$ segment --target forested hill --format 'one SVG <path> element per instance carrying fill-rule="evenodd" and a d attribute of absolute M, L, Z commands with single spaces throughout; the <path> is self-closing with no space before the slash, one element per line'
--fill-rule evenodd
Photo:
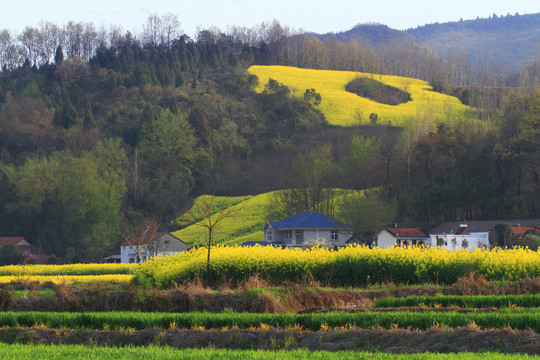
<path fill-rule="evenodd" d="M 382 58 L 400 57 L 405 52 L 413 62 L 421 63 L 432 57 L 431 62 L 447 63 L 451 67 L 456 63 L 460 72 L 467 73 L 474 69 L 486 68 L 483 78 L 499 77 L 499 85 L 504 77 L 518 71 L 539 55 L 540 37 L 540 14 L 498 16 L 494 15 L 486 19 L 462 20 L 454 22 L 429 24 L 402 31 L 380 24 L 360 24 L 347 31 L 327 34 L 310 34 L 321 40 L 346 44 L 353 41 L 362 46 L 367 44 Z M 402 63 L 395 68 L 401 68 L 399 75 L 410 76 L 413 73 L 406 73 L 406 66 Z M 450 81 L 464 84 L 464 78 Z M 389 59 L 387 60 L 387 67 L 391 67 Z M 416 74 L 417 78 L 424 76 Z"/>
<path fill-rule="evenodd" d="M 407 30 L 406 33 L 413 36 L 442 57 L 447 57 L 449 53 L 458 56 L 466 55 L 474 62 L 486 62 L 495 65 L 504 66 L 516 70 L 530 60 L 539 55 L 538 50 L 540 43 L 540 14 L 514 15 L 499 16 L 495 14 L 487 19 L 463 20 L 445 23 L 434 23 Z"/>
<path fill-rule="evenodd" d="M 377 52 L 362 43 L 337 44 L 330 39 L 320 40 L 312 35 L 299 36 L 277 22 L 250 29 L 232 28 L 226 32 L 202 29 L 193 40 L 179 31 L 179 20 L 169 15 L 149 17 L 142 34 L 121 33 L 117 28 L 99 31 L 91 24 L 69 22 L 62 27 L 45 22 L 37 28 L 27 27 L 20 35 L 0 30 L 0 236 L 23 236 L 46 252 L 73 258 L 75 251 L 88 260 L 100 260 L 104 255 L 117 252 L 118 244 L 136 235 L 129 231 L 152 221 L 163 229 L 187 207 L 195 196 L 205 193 L 220 195 L 250 195 L 286 187 L 308 189 L 313 198 L 295 211 L 310 211 L 320 206 L 323 188 L 381 189 L 380 200 L 399 206 L 399 221 L 434 222 L 441 220 L 540 216 L 539 151 L 540 93 L 523 89 L 497 89 L 490 93 L 493 78 L 484 78 L 478 68 L 461 69 L 459 63 L 408 47 L 391 44 Z M 471 105 L 482 108 L 482 126 L 471 128 L 467 113 L 450 125 L 419 115 L 410 117 L 402 129 L 373 113 L 360 126 L 347 128 L 328 125 L 316 104 L 325 101 L 316 87 L 290 89 L 277 81 L 270 81 L 257 93 L 259 79 L 246 70 L 252 65 L 285 65 L 315 69 L 349 70 L 371 74 L 388 74 L 427 79 L 441 91 L 450 89 L 463 99 L 478 97 L 487 101 Z M 529 88 L 539 80 L 531 68 L 527 76 Z M 458 90 L 454 86 L 462 80 L 467 87 Z"/>

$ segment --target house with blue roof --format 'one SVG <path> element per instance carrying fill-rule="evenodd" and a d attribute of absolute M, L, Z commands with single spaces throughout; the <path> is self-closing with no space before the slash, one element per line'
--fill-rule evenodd
<path fill-rule="evenodd" d="M 289 247 L 305 247 L 311 240 L 324 239 L 330 244 L 337 246 L 345 246 L 355 239 L 352 235 L 352 226 L 338 222 L 327 216 L 317 211 L 299 213 L 288 218 L 282 221 L 267 221 L 262 230 L 265 234 L 265 242 L 272 244 L 280 244 Z"/>

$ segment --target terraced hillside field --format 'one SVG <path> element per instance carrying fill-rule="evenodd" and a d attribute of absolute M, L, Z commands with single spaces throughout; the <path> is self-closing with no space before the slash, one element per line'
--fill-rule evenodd
<path fill-rule="evenodd" d="M 263 227 L 268 220 L 283 220 L 281 219 L 269 219 L 266 211 L 267 207 L 271 201 L 273 192 L 263 193 L 264 194 L 234 197 L 203 195 L 195 199 L 194 208 L 198 203 L 206 201 L 212 205 L 213 209 L 212 217 L 216 217 L 218 212 L 224 209 L 232 209 L 239 212 L 234 216 L 224 219 L 218 227 L 213 231 L 213 244 L 220 245 L 238 245 L 248 241 L 264 241 Z M 172 233 L 173 235 L 187 243 L 189 247 L 207 244 L 208 238 L 208 231 L 206 228 L 196 225 L 194 221 L 188 217 L 188 211 L 177 219 L 176 223 L 184 228 Z M 335 201 L 338 207 L 342 195 L 346 190 L 336 190 L 334 202 Z"/>
<path fill-rule="evenodd" d="M 469 112 L 470 108 L 462 104 L 457 98 L 433 92 L 431 86 L 426 82 L 421 80 L 396 76 L 382 75 L 343 71 L 319 70 L 280 66 L 252 66 L 247 70 L 259 78 L 259 84 L 256 91 L 262 92 L 270 79 L 274 79 L 290 88 L 294 96 L 302 97 L 306 89 L 313 89 L 322 96 L 322 102 L 317 107 L 325 116 L 328 122 L 333 125 L 348 126 L 370 123 L 369 115 L 375 112 L 378 116 L 378 124 L 385 124 L 402 125 L 413 120 L 415 124 L 427 127 L 442 121 L 450 124 L 460 122 L 470 118 Z M 345 90 L 345 86 L 356 77 L 368 77 L 411 94 L 412 100 L 398 105 L 387 105 L 364 98 Z"/>

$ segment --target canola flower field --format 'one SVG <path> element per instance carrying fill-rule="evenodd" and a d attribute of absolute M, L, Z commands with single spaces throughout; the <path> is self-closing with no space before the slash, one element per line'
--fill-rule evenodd
<path fill-rule="evenodd" d="M 134 271 L 139 264 L 79 264 L 57 265 L 40 265 L 9 265 L 0 267 L 0 284 L 5 284 L 15 282 L 37 282 L 42 283 L 51 282 L 56 284 L 67 283 L 90 283 L 94 282 L 105 283 L 128 283 L 132 280 Z"/>
<path fill-rule="evenodd" d="M 111 264 L 95 263 L 93 264 L 78 264 L 56 265 L 47 265 L 43 264 L 35 265 L 16 265 L 0 266 L 0 276 L 13 276 L 46 275 L 50 276 L 59 275 L 81 276 L 88 275 L 130 274 L 136 269 L 137 264 Z"/>
<path fill-rule="evenodd" d="M 448 251 L 443 249 L 418 247 L 390 249 L 370 248 L 363 246 L 352 246 L 336 251 L 323 248 L 316 248 L 303 251 L 288 248 L 284 249 L 271 247 L 234 247 L 218 246 L 212 249 L 210 271 L 210 278 L 214 281 L 228 281 L 239 282 L 255 275 L 273 283 L 296 282 L 309 278 L 336 286 L 363 286 L 376 283 L 415 284 L 427 283 L 452 284 L 459 278 L 474 272 L 482 275 L 489 280 L 514 280 L 528 277 L 532 278 L 540 276 L 540 253 L 525 249 L 458 251 Z M 168 257 L 151 259 L 136 269 L 134 277 L 140 281 L 148 281 L 162 288 L 169 288 L 175 283 L 181 283 L 206 276 L 206 260 L 207 252 L 205 248 L 198 248 L 181 254 Z"/>
<path fill-rule="evenodd" d="M 403 125 L 413 119 L 429 129 L 435 122 L 459 123 L 466 119 L 470 126 L 484 126 L 478 122 L 473 120 L 470 115 L 471 109 L 467 106 L 462 104 L 457 98 L 434 92 L 429 84 L 422 80 L 396 76 L 372 74 L 344 71 L 306 69 L 284 66 L 262 66 L 254 65 L 247 70 L 259 78 L 259 84 L 255 91 L 262 92 L 270 79 L 274 79 L 290 88 L 294 96 L 302 97 L 306 89 L 313 89 L 321 95 L 322 101 L 318 108 L 325 116 L 328 122 L 333 125 L 346 126 L 369 124 L 369 117 L 371 113 L 376 113 L 379 118 L 378 123 L 383 124 Z M 370 77 L 385 84 L 399 89 L 411 94 L 412 101 L 397 105 L 386 105 L 356 95 L 345 90 L 345 86 L 356 77 Z"/>
<path fill-rule="evenodd" d="M 3 284 L 21 281 L 37 282 L 42 283 L 51 282 L 55 284 L 70 283 L 128 283 L 133 279 L 133 275 L 129 274 L 108 274 L 104 275 L 46 275 L 6 276 L 0 276 L 0 284 Z"/>

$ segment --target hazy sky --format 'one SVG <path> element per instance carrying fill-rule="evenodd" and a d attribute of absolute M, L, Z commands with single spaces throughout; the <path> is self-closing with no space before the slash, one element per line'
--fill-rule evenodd
<path fill-rule="evenodd" d="M 487 17 L 495 13 L 496 15 L 536 13 L 540 12 L 540 0 L 371 0 L 367 1 L 361 0 L 178 0 L 174 1 L 156 0 L 152 1 L 134 0 L 87 0 L 83 1 L 67 0 L 0 0 L 0 29 L 6 29 L 19 33 L 26 26 L 37 26 L 41 20 L 51 21 L 61 26 L 69 21 L 93 22 L 96 26 L 113 24 L 122 26 L 124 30 L 139 33 L 142 25 L 151 14 L 173 13 L 179 17 L 183 31 L 193 37 L 198 26 L 205 27 L 216 26 L 225 31 L 228 25 L 252 27 L 262 22 L 276 19 L 282 24 L 291 28 L 320 33 L 346 31 L 358 23 L 375 22 L 385 24 L 396 29 L 404 29 L 428 23 L 473 19 L 477 17 Z"/>

